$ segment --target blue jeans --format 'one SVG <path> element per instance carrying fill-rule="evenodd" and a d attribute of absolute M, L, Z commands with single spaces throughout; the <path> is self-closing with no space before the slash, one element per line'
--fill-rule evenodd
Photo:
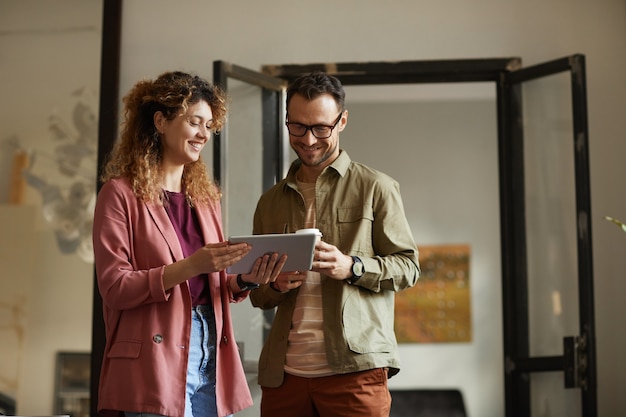
<path fill-rule="evenodd" d="M 217 417 L 215 392 L 216 378 L 215 372 L 216 368 L 216 358 L 215 354 L 216 344 L 216 334 L 214 313 L 212 305 L 202 305 L 192 308 L 192 320 L 186 389 L 185 410 L 185 417 Z"/>
<path fill-rule="evenodd" d="M 185 404 L 185 412 L 184 417 L 217 417 L 215 392 L 216 378 L 215 374 L 216 364 L 215 348 L 216 342 L 216 334 L 214 314 L 211 304 L 193 307 L 191 314 L 192 318 L 189 355 L 187 374 Z M 165 417 L 152 414 L 126 412 L 124 417 Z"/>

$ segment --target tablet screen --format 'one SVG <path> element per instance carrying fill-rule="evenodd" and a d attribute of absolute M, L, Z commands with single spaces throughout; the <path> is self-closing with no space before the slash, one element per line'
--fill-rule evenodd
<path fill-rule="evenodd" d="M 233 236 L 228 240 L 232 243 L 245 242 L 251 245 L 252 249 L 247 255 L 238 262 L 226 269 L 228 273 L 237 274 L 246 274 L 251 272 L 254 262 L 260 257 L 266 254 L 276 252 L 280 255 L 287 254 L 288 258 L 282 270 L 286 272 L 291 271 L 302 271 L 311 270 L 315 244 L 318 237 L 314 234 L 310 233 L 294 234 L 272 234 L 237 236 Z"/>

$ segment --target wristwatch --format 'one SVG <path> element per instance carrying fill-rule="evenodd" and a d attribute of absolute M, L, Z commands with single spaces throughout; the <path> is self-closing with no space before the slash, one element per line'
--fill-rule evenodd
<path fill-rule="evenodd" d="M 352 275 L 349 279 L 350 284 L 354 284 L 359 278 L 361 278 L 364 273 L 365 272 L 363 263 L 359 257 L 353 256 L 352 257 L 353 261 L 352 270 Z"/>
<path fill-rule="evenodd" d="M 238 274 L 236 278 L 237 285 L 239 286 L 242 291 L 252 290 L 258 288 L 260 285 L 257 283 L 252 283 L 244 281 L 241 274 Z"/>

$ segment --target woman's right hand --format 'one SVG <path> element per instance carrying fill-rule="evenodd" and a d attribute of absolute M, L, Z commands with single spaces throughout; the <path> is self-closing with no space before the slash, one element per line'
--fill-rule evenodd
<path fill-rule="evenodd" d="M 231 244 L 228 242 L 220 242 L 208 244 L 197 250 L 192 256 L 195 263 L 197 263 L 199 270 L 198 275 L 202 273 L 209 273 L 221 271 L 241 260 L 250 251 L 252 247 L 246 243 L 239 243 Z"/>
<path fill-rule="evenodd" d="M 202 247 L 185 259 L 166 266 L 164 270 L 163 279 L 164 289 L 168 290 L 185 281 L 191 278 L 202 274 L 222 271 L 240 260 L 251 250 L 251 246 L 246 243 L 241 243 L 231 244 L 228 242 L 221 242 L 217 243 L 211 243 Z"/>

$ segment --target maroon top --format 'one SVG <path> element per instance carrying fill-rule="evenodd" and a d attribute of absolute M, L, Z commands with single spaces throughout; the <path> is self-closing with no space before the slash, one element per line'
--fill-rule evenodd
<path fill-rule="evenodd" d="M 187 204 L 184 193 L 166 191 L 169 202 L 165 207 L 168 215 L 178 237 L 184 256 L 188 257 L 201 247 L 205 245 L 201 234 L 197 216 L 195 210 Z M 207 280 L 209 279 L 206 273 L 198 276 L 193 277 L 188 280 L 192 299 L 193 306 L 210 304 L 210 294 Z"/>

